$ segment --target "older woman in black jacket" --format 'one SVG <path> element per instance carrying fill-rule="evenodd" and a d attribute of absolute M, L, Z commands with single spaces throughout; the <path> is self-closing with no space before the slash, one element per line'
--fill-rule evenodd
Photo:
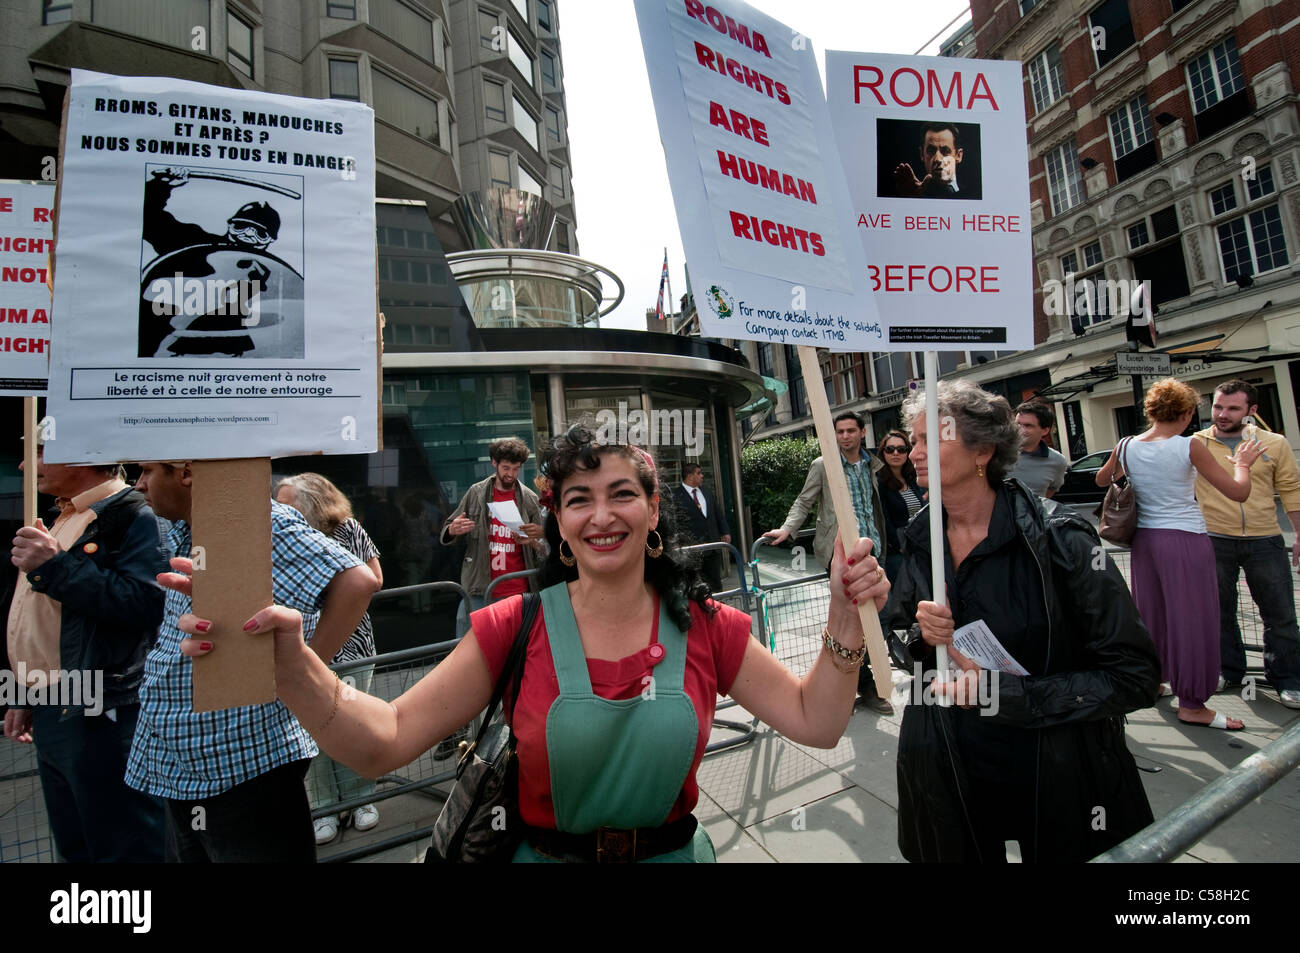
<path fill-rule="evenodd" d="M 1005 841 L 1017 840 L 1024 861 L 1081 861 L 1101 853 L 1151 822 L 1152 814 L 1124 738 L 1123 714 L 1153 704 L 1159 686 L 1159 662 L 1125 584 L 1088 523 L 1006 478 L 1017 459 L 1018 435 L 1009 403 L 965 381 L 939 383 L 939 414 L 955 423 L 956 437 L 927 447 L 923 401 L 917 396 L 904 405 L 904 418 L 916 441 L 911 456 L 921 486 L 930 487 L 929 464 L 936 449 L 941 460 L 948 606 L 939 606 L 931 600 L 928 510 L 924 510 L 903 534 L 903 563 L 882 620 L 892 629 L 911 628 L 908 651 L 928 671 L 918 680 L 903 719 L 898 758 L 900 850 L 911 861 L 1005 862 Z M 955 628 L 981 619 L 1028 675 L 981 671 L 977 663 L 950 649 L 957 675 L 952 682 L 932 684 L 935 646 L 951 644 Z M 934 704 L 938 694 L 956 698 L 953 708 Z"/>

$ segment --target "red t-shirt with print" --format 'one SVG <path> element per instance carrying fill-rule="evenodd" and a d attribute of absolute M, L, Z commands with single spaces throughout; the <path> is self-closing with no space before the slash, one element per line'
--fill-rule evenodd
<path fill-rule="evenodd" d="M 718 694 L 727 695 L 738 672 L 751 635 L 751 618 L 745 613 L 722 604 L 712 616 L 691 601 L 691 627 L 687 633 L 687 653 L 683 688 L 694 704 L 700 729 L 689 775 L 667 819 L 668 823 L 690 814 L 698 800 L 697 771 L 710 736 Z M 541 609 L 529 637 L 519 701 L 514 710 L 513 728 L 518 743 L 520 814 L 527 825 L 555 829 L 546 739 L 546 715 L 560 691 Z M 656 595 L 652 636 L 645 649 L 619 660 L 587 659 L 588 670 L 594 694 L 606 699 L 628 699 L 641 693 L 654 666 L 662 662 L 653 658 L 649 648 L 658 642 L 659 599 Z M 486 659 L 495 685 L 522 621 L 522 597 L 494 603 L 471 614 L 472 633 Z M 509 706 L 509 687 L 504 705 Z"/>
<path fill-rule="evenodd" d="M 505 525 L 493 516 L 491 520 L 491 536 L 489 545 L 490 579 L 509 573 L 525 571 L 526 567 L 520 541 Z M 494 601 L 498 601 L 527 591 L 527 579 L 522 577 L 504 582 L 493 590 Z M 514 490 L 498 490 L 494 484 L 492 488 L 493 503 L 515 502 Z"/>

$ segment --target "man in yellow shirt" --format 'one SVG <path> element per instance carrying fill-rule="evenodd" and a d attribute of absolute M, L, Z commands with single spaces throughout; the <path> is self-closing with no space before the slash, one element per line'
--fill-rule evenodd
<path fill-rule="evenodd" d="M 1273 498 L 1278 494 L 1298 536 L 1290 554 L 1290 563 L 1300 568 L 1300 470 L 1286 438 L 1259 429 L 1254 435 L 1264 446 L 1264 453 L 1251 470 L 1252 488 L 1249 499 L 1237 504 L 1214 490 L 1204 476 L 1196 476 L 1196 494 L 1214 547 L 1218 579 L 1221 629 L 1221 663 L 1220 690 L 1239 684 L 1245 675 L 1245 653 L 1237 620 L 1237 579 L 1243 569 L 1263 624 L 1265 674 L 1286 707 L 1300 709 L 1300 639 L 1293 595 L 1293 581 Z M 1215 388 L 1212 411 L 1213 426 L 1194 435 L 1230 471 L 1229 458 L 1246 434 L 1246 418 L 1258 414 L 1258 393 L 1251 384 L 1234 378 Z"/>

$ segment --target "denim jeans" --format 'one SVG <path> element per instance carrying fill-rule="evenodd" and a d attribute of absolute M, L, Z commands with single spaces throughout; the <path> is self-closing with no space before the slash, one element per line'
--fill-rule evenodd
<path fill-rule="evenodd" d="M 62 860 L 73 863 L 161 862 L 164 851 L 164 808 L 162 800 L 131 788 L 122 780 L 139 713 L 139 704 L 119 705 L 114 712 L 91 716 L 78 712 L 65 719 L 59 706 L 36 706 L 33 711 L 33 734 L 36 746 L 38 769 L 52 834 Z"/>
<path fill-rule="evenodd" d="M 1300 689 L 1300 635 L 1294 602 L 1292 570 L 1288 550 L 1281 535 L 1272 537 L 1247 539 L 1211 537 L 1215 553 L 1219 594 L 1221 634 L 1221 671 L 1227 682 L 1240 682 L 1245 675 L 1246 657 L 1237 618 L 1239 571 L 1244 569 L 1247 584 L 1263 624 L 1264 661 L 1266 677 L 1275 689 Z"/>
<path fill-rule="evenodd" d="M 314 863 L 316 859 L 315 838 L 304 780 L 311 759 L 303 759 L 284 764 L 217 795 L 199 800 L 165 800 L 167 811 L 166 861 L 184 863 Z"/>
<path fill-rule="evenodd" d="M 471 628 L 469 616 L 471 612 L 483 608 L 486 604 L 482 596 L 468 595 L 468 601 L 462 600 L 458 609 L 456 637 L 461 639 Z"/>

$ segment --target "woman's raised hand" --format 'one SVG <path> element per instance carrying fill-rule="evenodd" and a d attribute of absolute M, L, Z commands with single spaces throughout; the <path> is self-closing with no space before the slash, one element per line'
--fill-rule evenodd
<path fill-rule="evenodd" d="M 840 541 L 836 539 L 830 575 L 831 585 L 831 611 L 854 612 L 855 605 L 865 605 L 867 600 L 873 601 L 878 612 L 887 603 L 890 586 L 883 569 L 871 553 L 871 539 L 861 538 L 846 558 Z"/>
<path fill-rule="evenodd" d="M 1263 454 L 1263 445 L 1257 440 L 1243 440 L 1237 447 L 1235 454 L 1229 457 L 1229 461 L 1236 465 L 1245 465 L 1249 467 Z"/>
<path fill-rule="evenodd" d="M 281 606 L 270 606 L 256 613 L 243 627 L 245 632 L 271 632 L 275 639 L 277 664 L 290 659 L 304 648 L 301 614 L 295 610 Z M 187 635 L 180 644 L 182 654 L 191 657 L 199 657 L 213 651 L 222 634 L 215 630 L 211 621 L 200 618 L 191 613 L 185 613 L 177 620 L 178 628 Z M 159 574 L 156 578 L 160 585 L 188 596 L 192 594 L 192 563 L 190 559 L 177 557 L 170 560 L 173 572 Z"/>

